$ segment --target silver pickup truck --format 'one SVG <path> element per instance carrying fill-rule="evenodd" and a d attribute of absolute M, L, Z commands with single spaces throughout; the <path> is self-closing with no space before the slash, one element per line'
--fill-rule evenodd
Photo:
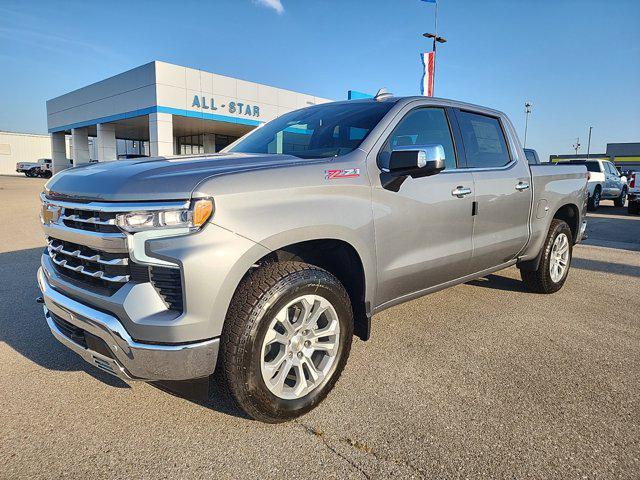
<path fill-rule="evenodd" d="M 354 334 L 365 341 L 371 335 L 371 316 L 387 308 L 516 264 L 531 292 L 552 293 L 560 289 L 567 278 L 573 247 L 585 233 L 586 175 L 585 166 L 529 166 L 510 120 L 499 111 L 442 99 L 380 95 L 373 99 L 322 104 L 287 113 L 251 132 L 219 154 L 128 160 L 71 168 L 50 178 L 42 195 L 41 219 L 47 241 L 37 276 L 46 319 L 53 336 L 96 367 L 127 380 L 205 382 L 226 389 L 249 416 L 269 423 L 292 419 L 313 409 L 331 391 L 346 363 Z"/>

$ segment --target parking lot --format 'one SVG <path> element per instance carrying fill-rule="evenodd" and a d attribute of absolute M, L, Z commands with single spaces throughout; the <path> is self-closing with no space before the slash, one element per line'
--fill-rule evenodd
<path fill-rule="evenodd" d="M 588 241 L 575 249 L 572 269 L 565 287 L 555 295 L 543 296 L 525 292 L 515 267 L 396 307 L 374 317 L 371 341 L 355 340 L 349 363 L 335 389 L 318 409 L 290 424 L 266 425 L 245 418 L 224 398 L 216 396 L 207 404 L 185 400 L 143 383 L 127 384 L 86 365 L 52 337 L 43 319 L 35 276 L 44 242 L 37 218 L 43 180 L 0 176 L 0 478 L 149 478 L 166 477 L 189 478 L 470 478 L 640 478 L 640 216 L 632 217 L 605 201 L 597 214 L 589 216 Z"/>

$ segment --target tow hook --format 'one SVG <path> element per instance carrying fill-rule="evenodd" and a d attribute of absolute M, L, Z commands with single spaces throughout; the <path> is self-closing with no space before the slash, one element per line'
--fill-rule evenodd
<path fill-rule="evenodd" d="M 35 300 L 37 304 L 44 304 L 44 300 L 43 297 L 40 296 L 35 299 Z"/>

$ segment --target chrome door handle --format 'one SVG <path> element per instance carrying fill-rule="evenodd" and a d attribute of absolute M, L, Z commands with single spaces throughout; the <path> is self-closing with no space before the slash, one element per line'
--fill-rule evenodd
<path fill-rule="evenodd" d="M 519 182 L 515 187 L 515 189 L 519 191 L 523 191 L 530 188 L 530 187 L 529 183 L 523 182 Z"/>
<path fill-rule="evenodd" d="M 457 186 L 456 188 L 451 191 L 452 195 L 461 198 L 472 193 L 472 191 L 470 188 L 461 186 Z"/>

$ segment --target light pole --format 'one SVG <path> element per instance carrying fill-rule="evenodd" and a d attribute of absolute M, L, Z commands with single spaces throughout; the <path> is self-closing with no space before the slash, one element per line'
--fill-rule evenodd
<path fill-rule="evenodd" d="M 434 58 L 433 69 L 433 93 L 435 97 L 435 83 L 436 61 L 437 63 L 436 55 L 437 43 L 446 43 L 447 40 L 443 37 L 437 35 L 438 23 L 438 4 L 437 0 L 435 2 L 435 18 L 434 33 L 424 33 L 423 36 L 427 38 L 433 38 L 433 54 Z"/>
<path fill-rule="evenodd" d="M 528 121 L 531 110 L 532 105 L 531 102 L 526 101 L 528 102 L 525 102 L 525 116 L 526 114 L 525 120 L 525 124 L 524 141 L 523 148 L 526 148 L 527 135 L 528 127 Z"/>
<path fill-rule="evenodd" d="M 577 137 L 576 142 L 573 146 L 574 149 L 576 153 L 576 157 L 578 155 L 578 151 L 581 146 L 579 139 L 579 137 Z"/>
<path fill-rule="evenodd" d="M 587 159 L 589 159 L 590 153 L 590 149 L 591 137 L 593 126 L 590 126 L 589 129 L 588 139 L 587 154 Z"/>

